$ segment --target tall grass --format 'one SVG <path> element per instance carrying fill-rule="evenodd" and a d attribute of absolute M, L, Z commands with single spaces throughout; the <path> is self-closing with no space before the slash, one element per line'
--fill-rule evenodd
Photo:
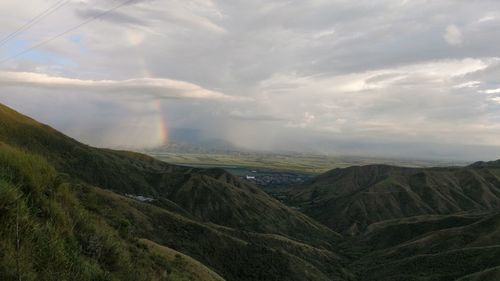
<path fill-rule="evenodd" d="M 118 232 L 95 215 L 88 212 L 79 202 L 70 184 L 64 181 L 50 164 L 42 157 L 24 152 L 0 143 L 0 281 L 17 280 L 29 281 L 42 280 L 86 280 L 90 281 L 135 280 L 176 280 L 177 278 L 168 274 L 172 266 L 137 243 L 130 237 L 121 237 Z"/>

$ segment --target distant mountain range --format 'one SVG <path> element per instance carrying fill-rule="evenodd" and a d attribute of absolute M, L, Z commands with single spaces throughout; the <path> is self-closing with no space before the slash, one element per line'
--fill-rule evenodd
<path fill-rule="evenodd" d="M 159 153 L 163 152 L 184 153 L 228 153 L 240 151 L 244 151 L 244 149 L 236 147 L 235 145 L 223 139 L 211 138 L 206 138 L 199 130 L 187 128 L 170 128 L 169 133 L 168 142 L 153 148 L 146 149 L 144 153 Z"/>
<path fill-rule="evenodd" d="M 222 140 L 211 140 L 209 141 L 195 143 L 184 141 L 171 141 L 167 144 L 161 145 L 157 147 L 145 149 L 144 153 L 159 153 L 163 152 L 186 153 L 226 153 L 239 152 L 243 150 L 236 147 L 229 143 Z"/>
<path fill-rule="evenodd" d="M 500 280 L 500 162 L 479 162 L 467 167 L 429 168 L 405 168 L 383 165 L 361 166 L 332 170 L 288 191 L 292 207 L 283 205 L 253 185 L 219 169 L 200 169 L 171 165 L 138 153 L 95 148 L 85 145 L 0 104 L 0 280 L 226 280 L 230 281 L 309 280 Z"/>

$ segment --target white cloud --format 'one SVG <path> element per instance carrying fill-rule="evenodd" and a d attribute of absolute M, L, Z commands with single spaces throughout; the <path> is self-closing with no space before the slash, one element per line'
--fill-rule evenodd
<path fill-rule="evenodd" d="M 500 97 L 497 97 L 490 99 L 497 103 L 500 104 Z"/>
<path fill-rule="evenodd" d="M 295 121 L 288 122 L 287 126 L 291 127 L 295 127 L 306 128 L 310 126 L 315 120 L 316 119 L 315 115 L 314 115 L 309 112 L 304 112 L 302 116 L 298 121 L 299 122 L 293 122 Z"/>
<path fill-rule="evenodd" d="M 480 92 L 487 94 L 496 94 L 500 93 L 500 88 L 496 89 L 491 89 L 483 90 Z"/>
<path fill-rule="evenodd" d="M 38 73 L 22 72 L 0 72 L 0 87 L 5 86 L 24 86 L 39 87 L 77 89 L 82 89 L 92 91 L 99 90 L 113 92 L 120 92 L 141 95 L 146 94 L 151 95 L 156 98 L 173 98 L 196 99 L 221 100 L 241 100 L 242 98 L 229 96 L 219 92 L 205 89 L 197 85 L 187 82 L 175 80 L 158 78 L 143 78 L 123 80 L 86 80 L 52 76 Z"/>
<path fill-rule="evenodd" d="M 492 57 L 499 56 L 498 17 L 500 1 L 457 1 L 451 0 L 429 1 L 263 1 L 172 0 L 168 1 L 135 1 L 99 21 L 95 21 L 32 52 L 3 64 L 0 74 L 0 102 L 8 102 L 29 114 L 93 144 L 111 145 L 128 140 L 127 135 L 137 133 L 136 143 L 141 143 L 140 137 L 155 139 L 155 101 L 161 100 L 170 125 L 208 131 L 207 137 L 220 138 L 252 148 L 280 148 L 296 139 L 302 138 L 304 147 L 315 147 L 318 142 L 333 144 L 341 137 L 347 143 L 370 141 L 404 143 L 413 142 L 416 151 L 431 142 L 439 143 L 498 144 L 500 114 L 495 99 L 500 81 L 500 63 Z M 91 13 L 109 8 L 110 1 L 85 0 L 72 2 L 24 33 L 15 41 L 0 48 L 0 57 L 5 57 L 62 31 L 61 22 L 68 27 L 77 25 L 82 19 L 76 11 Z M 0 36 L 8 34 L 47 7 L 47 0 L 32 0 L 28 6 L 21 1 L 0 1 Z M 103 131 L 112 132 L 107 141 L 101 142 Z M 72 108 L 73 117 L 61 119 L 69 112 L 64 108 Z M 148 133 L 139 133 L 148 124 L 153 124 Z M 81 103 L 87 105 L 82 109 L 76 109 Z M 366 150 L 379 151 L 371 145 Z"/>
<path fill-rule="evenodd" d="M 496 20 L 496 17 L 492 16 L 485 16 L 481 18 L 478 21 L 478 23 L 482 23 Z"/>
<path fill-rule="evenodd" d="M 313 38 L 316 39 L 321 39 L 333 36 L 336 32 L 335 29 L 328 29 L 321 31 L 314 34 L 313 33 Z"/>
<path fill-rule="evenodd" d="M 480 86 L 481 81 L 466 79 L 471 76 L 476 75 L 498 63 L 496 58 L 467 58 L 459 60 L 444 60 L 425 62 L 397 67 L 343 75 L 298 76 L 295 72 L 289 75 L 278 75 L 265 81 L 260 85 L 267 98 L 266 104 L 276 105 L 273 110 L 290 119 L 286 126 L 307 129 L 332 135 L 343 136 L 350 136 L 354 139 L 363 139 L 382 138 L 388 140 L 397 139 L 458 142 L 478 142 L 480 138 L 458 138 L 459 135 L 475 132 L 476 136 L 484 136 L 479 142 L 499 145 L 498 138 L 484 135 L 484 127 L 487 121 L 483 119 L 482 112 L 487 99 L 474 95 L 476 87 Z M 307 115 L 291 114 L 291 112 L 303 112 L 307 110 Z M 458 87 L 463 92 L 455 92 Z M 462 122 L 458 128 L 456 122 Z M 445 137 L 441 132 L 447 132 Z"/>
<path fill-rule="evenodd" d="M 298 89 L 312 85 L 316 85 L 323 90 L 331 93 L 352 92 L 357 92 L 387 88 L 393 85 L 408 83 L 413 80 L 420 80 L 424 83 L 445 83 L 452 79 L 464 76 L 484 69 L 496 62 L 496 58 L 480 59 L 467 58 L 460 60 L 446 60 L 426 62 L 393 68 L 375 70 L 359 73 L 354 73 L 345 75 L 333 76 L 324 75 L 300 77 L 294 74 L 290 75 L 286 75 L 280 74 L 262 82 L 261 86 L 265 91 L 272 92 L 293 92 Z M 454 87 L 471 87 L 481 83 L 478 81 L 471 81 Z"/>
<path fill-rule="evenodd" d="M 479 81 L 469 81 L 453 86 L 453 87 L 458 89 L 465 88 L 476 88 L 482 83 Z"/>
<path fill-rule="evenodd" d="M 447 26 L 445 31 L 444 38 L 447 43 L 453 46 L 457 46 L 462 45 L 463 41 L 463 36 L 462 32 L 457 26 L 452 24 Z"/>

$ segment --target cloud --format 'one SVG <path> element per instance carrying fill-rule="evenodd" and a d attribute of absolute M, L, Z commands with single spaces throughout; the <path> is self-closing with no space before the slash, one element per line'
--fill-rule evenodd
<path fill-rule="evenodd" d="M 103 146 L 118 146 L 130 141 L 129 135 L 138 135 L 132 142 L 139 145 L 141 138 L 154 140 L 159 108 L 172 127 L 200 130 L 205 138 L 219 138 L 248 148 L 273 150 L 285 148 L 298 151 L 314 148 L 323 153 L 392 153 L 390 147 L 399 147 L 398 155 L 411 156 L 433 155 L 446 150 L 442 155 L 479 158 L 499 156 L 500 106 L 496 100 L 500 83 L 499 25 L 500 3 L 492 0 L 482 1 L 290 1 L 148 0 L 133 2 L 44 46 L 0 66 L 0 100 L 79 139 Z M 73 1 L 0 48 L 0 57 L 7 57 L 82 22 L 82 16 L 88 18 L 115 5 L 114 1 Z M 0 1 L 1 34 L 7 35 L 48 6 L 45 0 L 32 0 L 28 6 L 20 1 Z"/>
<path fill-rule="evenodd" d="M 300 121 L 298 122 L 293 122 L 293 121 L 288 123 L 288 126 L 293 127 L 307 128 L 308 127 L 314 122 L 316 118 L 315 115 L 314 115 L 309 112 L 304 112 L 304 113 L 301 119 L 297 121 Z"/>
<path fill-rule="evenodd" d="M 485 16 L 481 18 L 478 21 L 478 23 L 482 23 L 496 20 L 496 17 L 492 16 Z"/>
<path fill-rule="evenodd" d="M 480 81 L 469 81 L 453 86 L 455 88 L 459 88 L 457 89 L 464 88 L 474 88 L 478 87 L 481 83 Z"/>
<path fill-rule="evenodd" d="M 500 92 L 500 88 L 496 89 L 492 89 L 482 90 L 481 92 L 488 94 L 499 94 Z"/>
<path fill-rule="evenodd" d="M 239 120 L 250 121 L 268 121 L 273 122 L 278 121 L 282 121 L 285 119 L 278 117 L 280 116 L 275 116 L 271 114 L 268 114 L 260 112 L 255 112 L 251 110 L 231 110 L 228 115 L 230 118 L 234 118 Z M 250 107 L 254 105 L 252 104 L 251 103 Z"/>
<path fill-rule="evenodd" d="M 453 46 L 458 46 L 462 45 L 463 41 L 463 36 L 462 32 L 457 26 L 452 24 L 447 26 L 446 29 L 444 36 L 445 41 L 449 44 Z"/>
<path fill-rule="evenodd" d="M 131 16 L 126 14 L 119 11 L 113 11 L 106 14 L 107 10 L 103 9 L 93 8 L 88 8 L 86 9 L 80 9 L 76 10 L 76 14 L 80 17 L 86 19 L 100 17 L 105 13 L 106 15 L 101 19 L 103 20 L 119 24 L 147 25 L 147 21 L 143 19 Z"/>
<path fill-rule="evenodd" d="M 120 92 L 138 95 L 148 95 L 155 98 L 168 99 L 190 99 L 223 100 L 241 100 L 242 98 L 229 96 L 219 92 L 208 90 L 194 84 L 182 81 L 158 78 L 144 78 L 121 80 L 87 80 L 50 76 L 45 74 L 24 72 L 0 72 L 0 87 L 11 86 L 19 86 L 42 87 L 52 88 L 81 89 L 89 91 L 93 91 L 98 90 L 106 92 Z"/>
<path fill-rule="evenodd" d="M 261 86 L 265 91 L 272 92 L 292 92 L 305 86 L 318 85 L 318 87 L 331 93 L 338 93 L 359 92 L 387 88 L 393 85 L 407 85 L 414 82 L 423 83 L 443 83 L 452 79 L 463 76 L 483 70 L 496 62 L 496 58 L 478 59 L 466 58 L 461 60 L 446 60 L 426 62 L 394 68 L 382 69 L 336 76 L 322 75 L 301 77 L 294 75 L 278 75 L 262 82 Z M 458 85 L 462 87 L 479 84 L 478 80 Z"/>
<path fill-rule="evenodd" d="M 493 121 L 485 109 L 492 105 L 490 100 L 473 94 L 480 85 L 477 81 L 470 81 L 470 77 L 497 65 L 497 58 L 484 58 L 480 59 L 466 58 L 459 60 L 445 60 L 425 62 L 393 68 L 375 70 L 344 75 L 322 75 L 314 76 L 280 75 L 265 81 L 261 84 L 262 90 L 267 96 L 266 103 L 277 105 L 273 110 L 278 111 L 282 108 L 286 108 L 282 115 L 289 116 L 287 126 L 301 128 L 327 134 L 334 138 L 349 136 L 353 139 L 387 141 L 396 139 L 414 142 L 423 141 L 427 142 L 476 143 L 499 145 L 496 136 L 484 131 L 484 125 Z M 475 132 L 475 138 L 460 138 L 467 132 Z M 296 103 L 297 97 L 309 95 L 309 99 Z M 498 131 L 498 127 L 490 127 L 490 131 Z M 446 132 L 445 136 L 438 132 Z"/>

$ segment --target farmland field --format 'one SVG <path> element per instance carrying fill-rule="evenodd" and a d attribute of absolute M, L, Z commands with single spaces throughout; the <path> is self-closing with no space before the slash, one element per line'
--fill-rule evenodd
<path fill-rule="evenodd" d="M 355 165 L 380 164 L 387 164 L 411 167 L 445 166 L 454 165 L 465 165 L 465 163 L 424 161 L 411 159 L 390 159 L 359 157 L 339 157 L 319 155 L 299 154 L 277 154 L 255 153 L 239 153 L 235 152 L 224 154 L 203 154 L 154 151 L 147 153 L 156 158 L 169 163 L 189 166 L 204 167 L 221 167 L 239 175 L 247 173 L 247 169 L 283 171 L 298 172 L 310 174 L 318 174 L 336 168 L 343 168 Z"/>

